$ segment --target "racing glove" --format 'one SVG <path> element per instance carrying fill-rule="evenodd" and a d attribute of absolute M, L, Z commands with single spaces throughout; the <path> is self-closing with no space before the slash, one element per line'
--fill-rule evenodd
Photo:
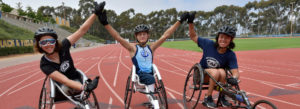
<path fill-rule="evenodd" d="M 231 77 L 227 79 L 227 82 L 232 85 L 238 85 L 238 81 L 237 78 L 236 78 Z"/>
<path fill-rule="evenodd" d="M 99 76 L 98 76 L 93 80 L 88 80 L 86 84 L 85 85 L 84 91 L 85 89 L 85 91 L 90 92 L 97 88 L 99 79 Z"/>
<path fill-rule="evenodd" d="M 188 12 L 184 12 L 180 17 L 179 22 L 182 23 L 188 19 L 189 15 L 189 13 Z"/>
<path fill-rule="evenodd" d="M 190 14 L 189 12 L 188 23 L 193 23 L 195 16 L 196 12 L 191 12 Z"/>

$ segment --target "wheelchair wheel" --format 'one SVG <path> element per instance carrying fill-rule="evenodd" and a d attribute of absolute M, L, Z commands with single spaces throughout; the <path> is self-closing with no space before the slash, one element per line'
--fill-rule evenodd
<path fill-rule="evenodd" d="M 127 80 L 126 84 L 125 95 L 124 101 L 125 107 L 125 109 L 129 109 L 131 101 L 132 94 L 133 90 L 133 82 L 131 80 L 131 75 L 130 75 Z"/>
<path fill-rule="evenodd" d="M 168 106 L 167 97 L 164 85 L 162 80 L 158 80 L 157 76 L 155 79 L 156 81 L 155 86 L 158 93 L 158 98 L 160 105 L 160 109 L 168 109 Z"/>
<path fill-rule="evenodd" d="M 100 109 L 97 98 L 94 92 L 93 91 L 89 94 L 92 94 L 88 97 L 90 98 L 86 100 L 86 102 L 90 109 Z"/>
<path fill-rule="evenodd" d="M 252 109 L 277 109 L 277 107 L 273 104 L 270 102 L 266 100 L 258 100 L 260 101 L 256 101 L 253 105 Z"/>
<path fill-rule="evenodd" d="M 48 77 L 46 77 L 43 83 L 43 84 L 40 95 L 39 102 L 39 109 L 52 109 L 54 103 L 54 99 L 50 97 L 50 83 Z"/>
<path fill-rule="evenodd" d="M 200 65 L 197 63 L 192 67 L 187 75 L 184 87 L 183 96 L 183 100 L 185 108 L 190 109 L 195 109 L 199 101 L 202 91 L 202 86 L 204 79 L 204 74 L 202 69 Z"/>

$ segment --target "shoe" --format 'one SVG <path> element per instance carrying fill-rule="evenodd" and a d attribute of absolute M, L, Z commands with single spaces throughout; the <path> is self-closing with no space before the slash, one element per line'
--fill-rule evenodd
<path fill-rule="evenodd" d="M 231 107 L 232 104 L 230 103 L 226 100 L 224 95 L 220 97 L 220 102 L 223 107 Z"/>
<path fill-rule="evenodd" d="M 205 102 L 202 102 L 203 105 L 209 108 L 216 108 L 216 105 L 213 100 L 211 95 L 209 96 L 205 96 L 204 101 Z"/>

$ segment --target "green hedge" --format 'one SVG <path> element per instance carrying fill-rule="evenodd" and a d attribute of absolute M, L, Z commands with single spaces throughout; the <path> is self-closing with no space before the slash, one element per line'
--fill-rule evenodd
<path fill-rule="evenodd" d="M 5 56 L 13 54 L 18 54 L 29 53 L 33 53 L 34 51 L 32 46 L 25 46 L 23 47 L 14 47 L 0 48 L 0 56 Z"/>

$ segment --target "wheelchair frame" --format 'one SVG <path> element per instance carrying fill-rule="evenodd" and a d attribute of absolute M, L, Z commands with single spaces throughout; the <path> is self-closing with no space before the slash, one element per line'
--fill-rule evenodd
<path fill-rule="evenodd" d="M 157 108 L 168 109 L 167 95 L 166 94 L 165 89 L 160 73 L 155 64 L 152 64 L 153 71 L 153 75 L 155 79 L 155 92 L 149 92 L 148 86 L 147 88 L 145 84 L 140 83 L 138 75 L 136 73 L 136 68 L 133 64 L 131 73 L 128 77 L 126 84 L 125 95 L 124 99 L 125 109 L 129 109 L 132 95 L 132 93 L 139 92 L 143 94 L 146 94 L 147 96 L 150 100 L 151 103 L 152 101 L 155 105 L 154 107 L 155 109 Z M 154 96 L 154 94 L 157 94 L 159 99 L 157 100 Z"/>
<path fill-rule="evenodd" d="M 59 84 L 47 76 L 46 76 L 44 81 L 43 84 L 40 96 L 39 103 L 39 109 L 52 109 L 52 106 L 56 103 L 64 102 L 66 101 L 70 101 L 77 107 L 85 109 L 91 109 L 95 108 L 96 109 L 100 109 L 99 106 L 95 93 L 92 91 L 93 92 L 88 92 L 82 91 L 80 94 L 76 95 L 68 95 L 64 92 Z M 89 80 L 87 77 L 81 70 L 77 69 L 77 70 L 80 74 L 82 79 L 81 78 L 83 84 L 85 84 L 85 82 Z M 88 99 L 90 98 L 90 94 L 92 94 L 93 100 L 94 102 L 89 101 Z M 55 101 L 56 97 L 57 98 L 61 97 L 57 100 L 59 101 Z M 46 105 L 49 105 L 49 107 L 46 107 Z M 92 103 L 94 104 L 89 104 Z"/>
<path fill-rule="evenodd" d="M 247 96 L 245 91 L 241 90 L 240 91 L 239 85 L 233 86 L 227 83 L 223 84 L 224 83 L 219 82 L 213 78 L 210 74 L 204 71 L 204 70 L 199 63 L 196 63 L 190 70 L 187 76 L 185 83 L 183 94 L 184 107 L 187 108 L 188 108 L 188 103 L 191 102 L 195 101 L 195 104 L 192 104 L 191 108 L 193 109 L 196 108 L 201 96 L 202 90 L 207 90 L 209 86 L 205 87 L 202 86 L 204 85 L 208 85 L 208 83 L 204 83 L 204 75 L 208 75 L 212 80 L 216 82 L 216 84 L 214 88 L 214 90 L 216 90 L 220 93 L 217 102 L 217 107 L 220 106 L 220 95 L 226 95 L 233 100 L 233 104 L 235 104 L 230 107 L 233 108 L 240 108 L 251 109 L 255 109 L 260 105 L 261 105 L 265 104 L 269 106 L 273 109 L 277 109 L 277 107 L 275 105 L 268 101 L 264 100 L 260 100 L 256 101 L 252 106 Z M 192 87 L 188 86 L 188 88 L 193 90 L 192 96 L 187 96 L 186 93 L 188 83 L 189 79 L 191 79 L 190 77 L 193 77 L 192 80 L 193 80 L 194 83 L 194 72 L 197 70 L 199 71 L 199 76 L 200 80 L 198 84 L 193 83 L 193 85 Z M 227 79 L 227 78 L 232 77 L 232 72 L 230 72 L 230 70 L 225 69 L 226 75 L 226 81 Z M 193 98 L 196 91 L 199 91 L 197 98 Z M 199 85 L 199 87 L 195 86 L 198 85 Z M 243 104 L 245 105 L 240 105 Z"/>

